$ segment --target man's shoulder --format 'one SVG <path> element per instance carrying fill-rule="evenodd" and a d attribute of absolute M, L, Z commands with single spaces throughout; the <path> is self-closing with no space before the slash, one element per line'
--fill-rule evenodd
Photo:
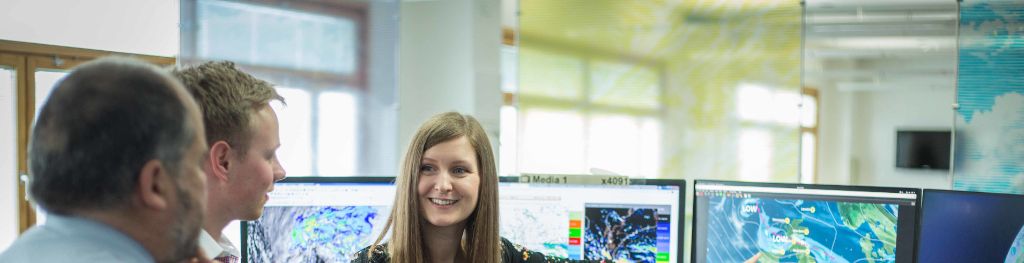
<path fill-rule="evenodd" d="M 0 254 L 0 263 L 13 262 L 99 262 L 107 260 L 113 261 L 117 259 L 116 252 L 105 246 L 100 242 L 79 236 L 66 235 L 46 228 L 36 227 L 26 232 Z"/>
<path fill-rule="evenodd" d="M 14 241 L 7 249 L 0 254 L 0 263 L 13 262 L 153 262 L 152 257 L 135 241 L 113 229 L 109 229 L 103 226 L 91 224 L 70 224 L 66 221 L 73 219 L 55 217 L 53 221 L 63 220 L 63 224 L 51 226 L 49 221 L 45 224 L 31 228 Z"/>

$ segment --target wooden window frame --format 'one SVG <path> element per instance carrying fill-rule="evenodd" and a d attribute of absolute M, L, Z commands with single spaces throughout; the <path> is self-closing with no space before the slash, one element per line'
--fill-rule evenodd
<path fill-rule="evenodd" d="M 26 183 L 21 178 L 29 174 L 27 149 L 32 123 L 35 117 L 35 72 L 39 69 L 69 70 L 75 66 L 94 59 L 106 56 L 114 55 L 131 57 L 152 63 L 159 66 L 167 67 L 174 66 L 177 60 L 172 57 L 164 57 L 70 47 L 5 40 L 0 40 L 0 64 L 14 68 L 17 82 L 16 91 L 17 160 L 17 181 L 8 183 L 16 183 L 18 187 L 19 234 L 36 224 L 36 215 L 32 205 L 27 199 Z"/>
<path fill-rule="evenodd" d="M 802 145 L 802 135 L 805 133 L 811 133 L 814 137 L 814 155 L 813 172 L 810 176 L 812 177 L 811 183 L 817 183 L 819 178 L 818 173 L 819 165 L 820 161 L 818 157 L 820 146 L 820 139 L 819 128 L 821 119 L 820 115 L 821 111 L 821 98 L 818 89 L 810 87 L 803 87 L 800 94 L 803 96 L 808 96 L 813 98 L 815 102 L 815 121 L 813 126 L 807 127 L 800 124 L 800 141 Z M 801 173 L 801 177 L 806 176 Z M 801 167 L 802 165 L 802 159 L 801 161 Z M 801 180 L 804 178 L 798 178 Z"/>

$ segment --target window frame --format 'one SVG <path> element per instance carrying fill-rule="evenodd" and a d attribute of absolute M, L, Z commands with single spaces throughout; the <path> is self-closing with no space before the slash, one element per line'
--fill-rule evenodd
<path fill-rule="evenodd" d="M 517 117 L 516 134 L 524 134 L 521 125 L 524 112 L 518 101 L 525 98 L 533 102 L 531 109 L 571 110 L 580 114 L 583 121 L 584 138 L 589 139 L 590 135 L 587 131 L 591 126 L 592 117 L 596 114 L 606 114 L 627 116 L 638 121 L 645 118 L 651 118 L 663 126 L 666 114 L 665 99 L 667 92 L 667 72 L 666 65 L 662 62 L 620 52 L 582 47 L 571 47 L 567 44 L 531 37 L 531 43 L 538 43 L 541 50 L 552 51 L 580 60 L 583 80 L 579 98 L 572 99 L 547 97 L 540 95 L 527 95 L 519 94 L 520 87 L 514 92 L 502 91 L 503 106 L 509 106 L 516 109 Z M 590 76 L 595 61 L 603 61 L 625 63 L 637 66 L 647 67 L 653 70 L 658 79 L 656 100 L 658 105 L 652 108 L 606 105 L 594 102 L 591 98 L 593 82 Z M 519 51 L 519 41 L 522 37 L 517 30 L 506 27 L 502 29 L 502 45 Z M 585 142 L 583 152 L 585 165 L 590 166 L 590 157 L 588 151 L 589 146 Z M 516 174 L 522 172 L 520 162 L 514 165 Z M 516 141 L 516 154 L 519 154 L 520 143 Z M 653 177 L 662 177 L 660 172 Z M 517 163 L 521 158 L 514 158 Z M 519 76 L 512 76 L 518 79 Z M 664 165 L 659 165 L 659 169 Z"/>
<path fill-rule="evenodd" d="M 319 174 L 321 159 L 319 155 L 319 126 L 321 119 L 319 100 L 324 93 L 335 92 L 346 93 L 356 98 L 356 135 L 370 133 L 366 123 L 370 121 L 358 113 L 367 111 L 366 98 L 359 91 L 369 91 L 368 75 L 369 55 L 369 3 L 318 1 L 272 0 L 247 0 L 244 4 L 336 17 L 351 19 L 355 24 L 357 41 L 356 54 L 356 71 L 351 74 L 332 73 L 309 70 L 302 70 L 235 62 L 240 69 L 260 78 L 269 81 L 276 86 L 302 90 L 310 95 L 311 102 L 308 106 L 312 115 L 311 119 L 310 140 L 311 159 L 308 164 L 312 175 L 288 175 L 292 176 L 355 176 L 363 169 L 359 166 L 366 157 L 359 153 L 366 152 L 368 146 L 355 137 L 356 147 L 354 175 Z M 198 20 L 198 0 L 181 0 L 180 5 L 181 11 L 181 51 L 179 57 L 180 65 L 196 65 L 210 59 L 199 56 L 197 46 L 200 41 L 197 28 Z M 216 0 L 227 2 L 239 2 L 230 0 Z"/>
<path fill-rule="evenodd" d="M 27 199 L 26 179 L 29 174 L 27 149 L 32 126 L 35 116 L 35 72 L 40 69 L 69 70 L 73 67 L 91 60 L 110 55 L 128 56 L 161 66 L 167 67 L 175 65 L 176 59 L 172 57 L 166 57 L 107 51 L 42 44 L 4 40 L 0 40 L 0 64 L 16 69 L 17 95 L 16 115 L 17 143 L 17 169 L 16 173 L 17 177 L 18 192 L 19 234 L 36 224 L 36 213 L 31 204 Z"/>
<path fill-rule="evenodd" d="M 808 133 L 813 136 L 814 148 L 812 169 L 812 174 L 808 175 L 803 174 L 802 168 L 800 170 L 799 180 L 804 181 L 805 178 L 810 177 L 809 181 L 812 183 L 818 183 L 818 171 L 820 161 L 818 157 L 820 149 L 820 138 L 819 129 L 821 118 L 821 100 L 819 90 L 815 88 L 806 86 L 800 89 L 800 97 L 807 96 L 814 100 L 815 108 L 814 116 L 815 118 L 814 125 L 810 126 L 804 126 L 801 120 L 799 133 L 801 145 L 801 152 L 803 148 L 802 145 L 803 141 L 802 137 L 804 133 Z M 800 163 L 800 168 L 804 161 L 801 157 Z M 804 104 L 801 101 L 801 111 Z M 802 151 L 800 156 L 803 156 Z"/>

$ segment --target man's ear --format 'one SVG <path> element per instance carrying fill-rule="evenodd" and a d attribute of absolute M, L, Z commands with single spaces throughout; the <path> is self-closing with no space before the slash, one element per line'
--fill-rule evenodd
<path fill-rule="evenodd" d="M 161 161 L 153 159 L 146 162 L 142 168 L 138 177 L 138 182 L 137 189 L 143 206 L 159 210 L 167 209 L 169 202 L 169 196 L 172 189 L 173 179 L 166 168 Z"/>
<path fill-rule="evenodd" d="M 231 156 L 234 154 L 231 146 L 225 141 L 221 140 L 212 144 L 209 152 L 207 161 L 211 168 L 211 170 L 208 174 L 212 180 L 225 181 L 229 180 L 228 173 L 232 160 Z"/>

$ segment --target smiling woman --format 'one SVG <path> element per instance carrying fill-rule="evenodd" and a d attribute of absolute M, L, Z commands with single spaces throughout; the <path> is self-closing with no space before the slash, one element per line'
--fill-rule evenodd
<path fill-rule="evenodd" d="M 566 259 L 550 258 L 540 253 L 530 251 L 499 236 L 498 229 L 498 181 L 494 156 L 487 135 L 477 120 L 473 117 L 453 112 L 433 116 L 419 128 L 406 152 L 399 175 L 396 179 L 396 195 L 391 214 L 381 234 L 373 244 L 357 253 L 355 262 L 481 262 L 488 263 L 511 262 L 566 262 Z M 390 231 L 390 238 L 386 243 L 382 243 Z"/>

